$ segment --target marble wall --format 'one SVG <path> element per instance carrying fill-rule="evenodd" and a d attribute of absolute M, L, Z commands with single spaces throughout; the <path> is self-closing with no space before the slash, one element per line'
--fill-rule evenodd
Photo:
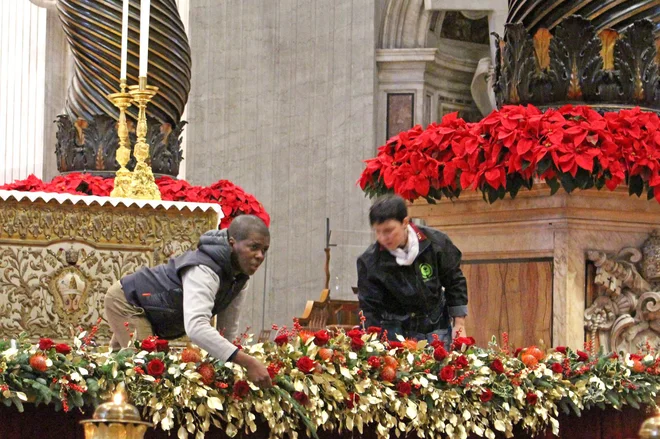
<path fill-rule="evenodd" d="M 355 298 L 349 287 L 356 285 L 355 258 L 370 242 L 367 214 L 369 202 L 355 183 L 363 168 L 362 160 L 374 155 L 376 147 L 374 113 L 376 64 L 374 50 L 384 1 L 351 0 L 283 1 L 191 0 L 189 34 L 193 58 L 192 89 L 188 104 L 187 150 L 185 160 L 187 179 L 196 184 L 207 184 L 220 179 L 229 179 L 257 197 L 271 214 L 271 249 L 266 262 L 255 277 L 244 320 L 255 332 L 274 323 L 290 325 L 292 317 L 300 315 L 307 299 L 317 298 L 324 284 L 325 221 L 330 218 L 334 243 L 332 262 L 333 298 Z"/>

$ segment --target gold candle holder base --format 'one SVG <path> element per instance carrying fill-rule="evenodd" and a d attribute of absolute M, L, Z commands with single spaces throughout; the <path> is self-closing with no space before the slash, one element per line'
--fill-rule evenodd
<path fill-rule="evenodd" d="M 129 87 L 129 92 L 133 99 L 139 110 L 136 130 L 137 138 L 133 153 L 137 161 L 136 166 L 132 174 L 128 192 L 128 197 L 138 199 L 161 200 L 160 192 L 154 178 L 151 168 L 147 162 L 149 155 L 149 146 L 146 140 L 147 129 L 146 112 L 146 108 L 151 99 L 156 95 L 158 88 L 146 84 L 147 77 L 139 77 L 139 85 Z"/>
<path fill-rule="evenodd" d="M 153 424 L 149 422 L 142 421 L 139 412 L 136 407 L 127 402 L 125 393 L 122 386 L 114 396 L 113 401 L 104 403 L 98 406 L 93 415 L 92 419 L 80 421 L 84 428 L 85 439 L 143 439 L 146 432 Z"/>
<path fill-rule="evenodd" d="M 126 87 L 126 83 L 123 79 L 120 85 L 121 91 L 107 96 L 114 105 L 119 108 L 118 129 L 119 146 L 116 152 L 116 159 L 120 166 L 116 174 L 114 182 L 114 188 L 110 195 L 113 197 L 128 197 L 130 183 L 131 181 L 131 172 L 125 167 L 130 159 L 130 154 L 128 129 L 126 121 L 126 110 L 130 106 L 133 99 L 132 95 L 125 91 Z"/>

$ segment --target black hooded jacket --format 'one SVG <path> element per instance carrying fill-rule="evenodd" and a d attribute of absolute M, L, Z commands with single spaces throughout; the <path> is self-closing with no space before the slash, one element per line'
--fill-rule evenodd
<path fill-rule="evenodd" d="M 460 267 L 461 253 L 444 233 L 423 226 L 412 226 L 419 240 L 419 253 L 411 266 L 398 265 L 394 256 L 377 242 L 371 245 L 359 258 L 357 263 L 358 277 L 358 295 L 361 308 L 366 318 L 366 324 L 387 329 L 389 334 L 400 333 L 426 334 L 438 329 L 447 329 L 450 325 L 450 317 L 467 315 L 468 299 L 466 281 Z"/>

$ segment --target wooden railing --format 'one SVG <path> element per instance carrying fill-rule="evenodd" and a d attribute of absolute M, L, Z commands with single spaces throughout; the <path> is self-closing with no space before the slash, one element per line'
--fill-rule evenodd
<path fill-rule="evenodd" d="M 357 300 L 335 300 L 330 298 L 329 290 L 325 289 L 321 292 L 319 300 L 309 300 L 301 317 L 299 317 L 299 322 L 302 327 L 311 331 L 328 328 L 349 329 L 360 324 L 359 317 L 359 304 Z"/>

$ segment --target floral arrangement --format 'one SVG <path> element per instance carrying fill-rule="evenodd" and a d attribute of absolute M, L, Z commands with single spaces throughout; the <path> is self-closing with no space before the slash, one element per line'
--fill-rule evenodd
<path fill-rule="evenodd" d="M 660 201 L 660 117 L 655 113 L 642 111 L 638 108 L 601 114 L 586 106 L 568 106 L 542 111 L 533 106 L 511 105 L 495 111 L 477 123 L 467 123 L 454 113 L 444 117 L 440 123 L 432 123 L 425 130 L 418 126 L 393 137 L 380 147 L 376 157 L 366 160 L 366 167 L 357 183 L 370 197 L 392 191 L 409 200 L 423 198 L 432 203 L 443 197 L 458 197 L 462 190 L 479 189 L 490 203 L 508 194 L 513 198 L 522 187 L 531 188 L 536 179 L 547 182 L 553 194 L 562 186 L 569 193 L 576 189 L 601 188 L 612 190 L 624 183 L 628 185 L 630 194 L 645 195 Z"/>
<path fill-rule="evenodd" d="M 559 410 L 577 413 L 592 407 L 654 405 L 660 382 L 660 356 L 648 345 L 643 353 L 593 355 L 563 347 L 544 350 L 533 346 L 511 352 L 505 333 L 501 347 L 492 342 L 487 348 L 476 347 L 471 337 L 458 337 L 447 350 L 442 343 L 399 339 L 392 342 L 377 328 L 332 332 L 323 329 L 313 334 L 295 325 L 290 331 L 282 327 L 274 341 L 252 344 L 246 334 L 234 343 L 266 364 L 276 385 L 264 391 L 248 382 L 241 367 L 216 361 L 197 348 L 171 349 L 166 341 L 151 337 L 115 353 L 103 347 L 94 347 L 93 336 L 96 328 L 75 338 L 71 344 L 57 344 L 46 338 L 33 345 L 23 336 L 16 341 L 0 341 L 0 402 L 22 408 L 24 401 L 54 405 L 56 409 L 69 410 L 97 404 L 109 398 L 119 383 L 124 382 L 131 403 L 143 408 L 143 415 L 166 431 L 178 427 L 178 437 L 201 436 L 213 425 L 223 428 L 230 437 L 242 431 L 256 431 L 258 421 L 266 422 L 274 438 L 306 429 L 312 437 L 317 427 L 332 431 L 360 431 L 368 424 L 374 425 L 379 437 L 416 432 L 432 438 L 441 435 L 465 439 L 470 433 L 493 439 L 498 431 L 510 436 L 516 424 L 532 434 L 550 428 L 557 434 Z"/>
<path fill-rule="evenodd" d="M 220 180 L 207 187 L 190 185 L 186 180 L 176 180 L 166 176 L 156 179 L 156 183 L 160 190 L 162 199 L 168 201 L 181 201 L 203 203 L 219 203 L 224 215 L 219 228 L 226 228 L 236 216 L 243 214 L 257 215 L 269 226 L 270 218 L 263 206 L 253 195 L 247 193 L 240 187 L 227 180 Z M 56 177 L 48 184 L 32 174 L 26 179 L 0 186 L 0 190 L 33 191 L 64 193 L 79 195 L 109 196 L 114 188 L 114 179 L 78 173 L 73 173 Z"/>

